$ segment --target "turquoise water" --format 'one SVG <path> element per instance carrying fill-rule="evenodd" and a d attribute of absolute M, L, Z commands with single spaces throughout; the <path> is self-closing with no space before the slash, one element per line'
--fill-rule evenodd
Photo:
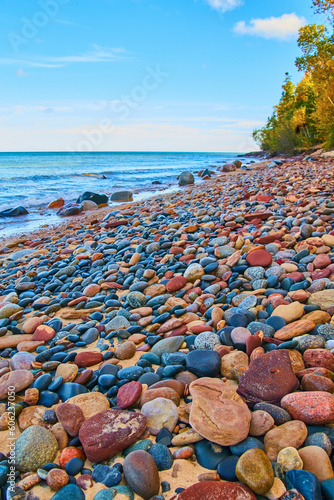
<path fill-rule="evenodd" d="M 0 211 L 9 208 L 21 205 L 28 209 L 47 205 L 51 201 L 61 197 L 68 201 L 73 201 L 85 191 L 90 191 L 109 194 L 122 189 L 149 192 L 156 189 L 162 190 L 177 185 L 177 176 L 184 170 L 195 172 L 210 166 L 218 166 L 225 162 L 236 158 L 237 154 L 227 153 L 114 153 L 0 153 Z M 151 184 L 155 181 L 160 181 L 161 185 Z M 84 174 L 94 174 L 89 176 Z"/>

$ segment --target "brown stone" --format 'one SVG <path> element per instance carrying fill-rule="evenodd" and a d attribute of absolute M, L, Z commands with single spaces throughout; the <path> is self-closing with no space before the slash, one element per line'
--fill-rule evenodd
<path fill-rule="evenodd" d="M 146 419 L 142 414 L 120 410 L 106 410 L 95 415 L 84 422 L 81 427 L 79 433 L 79 438 L 88 459 L 93 462 L 100 462 L 110 458 L 137 441 L 138 437 L 142 434 L 146 426 Z"/>
<path fill-rule="evenodd" d="M 315 325 L 314 321 L 307 319 L 302 319 L 297 321 L 296 321 L 285 326 L 279 330 L 275 332 L 274 337 L 279 340 L 286 341 L 293 338 L 297 336 L 303 335 L 313 329 Z"/>
<path fill-rule="evenodd" d="M 64 471 L 65 470 L 55 468 L 49 471 L 46 478 L 46 481 L 48 485 L 52 490 L 57 491 L 59 490 L 68 484 L 69 478 L 68 474 Z"/>
<path fill-rule="evenodd" d="M 0 337 L 0 349 L 3 349 L 10 348 L 18 346 L 21 342 L 31 341 L 33 335 L 29 334 L 19 334 L 17 335 L 6 335 L 2 337 Z"/>
<path fill-rule="evenodd" d="M 147 390 L 142 394 L 141 399 L 141 406 L 142 406 L 146 403 L 160 397 L 162 398 L 169 399 L 174 402 L 176 406 L 179 406 L 180 402 L 180 397 L 178 393 L 173 389 L 168 387 L 159 387 L 161 388 L 151 389 L 151 388 Z"/>
<path fill-rule="evenodd" d="M 25 429 L 32 425 L 37 425 L 41 426 L 45 425 L 43 418 L 44 411 L 48 408 L 42 406 L 32 406 L 23 408 L 18 418 L 18 423 L 21 430 Z"/>
<path fill-rule="evenodd" d="M 97 364 L 101 362 L 103 358 L 102 352 L 84 351 L 77 354 L 74 360 L 74 362 L 79 368 L 96 365 Z"/>
<path fill-rule="evenodd" d="M 230 379 L 234 379 L 234 369 L 238 367 L 248 367 L 249 362 L 247 354 L 244 351 L 235 350 L 223 356 L 221 360 L 221 374 L 225 377 Z"/>
<path fill-rule="evenodd" d="M 128 454 L 125 459 L 123 464 L 124 470 L 124 475 L 127 482 L 133 491 L 138 495 L 145 500 L 147 500 L 153 497 L 159 493 L 160 483 L 158 468 L 152 456 L 147 451 L 137 450 Z"/>
<path fill-rule="evenodd" d="M 181 399 L 182 395 L 183 397 L 185 385 L 182 381 L 171 379 L 167 379 L 155 383 L 150 386 L 149 388 L 150 390 L 159 388 L 164 387 L 168 387 L 172 389 L 177 392 Z"/>
<path fill-rule="evenodd" d="M 201 500 L 205 499 L 216 500 L 256 500 L 256 496 L 247 486 L 235 483 L 225 481 L 221 482 L 217 481 L 201 481 L 203 482 L 196 483 L 187 488 L 178 495 L 177 500 Z"/>
<path fill-rule="evenodd" d="M 85 419 L 84 415 L 80 407 L 76 405 L 68 403 L 62 403 L 57 406 L 56 413 L 57 417 L 59 421 L 70 436 L 78 436 L 79 430 Z"/>
<path fill-rule="evenodd" d="M 22 332 L 26 334 L 33 334 L 38 326 L 40 326 L 43 322 L 41 318 L 39 317 L 33 317 L 29 318 L 23 323 L 22 328 Z"/>
<path fill-rule="evenodd" d="M 323 391 L 328 392 L 332 394 L 334 393 L 334 385 L 333 381 L 323 376 L 310 373 L 304 376 L 301 381 L 301 384 L 304 391 Z"/>
<path fill-rule="evenodd" d="M 55 378 L 59 376 L 63 378 L 64 383 L 69 382 L 73 382 L 77 375 L 78 371 L 78 366 L 75 364 L 64 363 L 66 364 L 61 364 L 57 367 L 55 375 Z"/>
<path fill-rule="evenodd" d="M 261 410 L 257 410 L 251 413 L 251 420 L 249 434 L 252 436 L 262 436 L 266 434 L 269 430 L 273 428 L 275 422 L 273 418 L 270 414 L 265 411 Z"/>
<path fill-rule="evenodd" d="M 332 467 L 331 462 L 325 450 L 318 446 L 306 446 L 306 447 L 299 449 L 298 452 L 303 462 L 303 469 L 316 475 L 319 481 L 321 482 L 328 479 L 333 479 L 334 476 Z"/>
<path fill-rule="evenodd" d="M 31 385 L 34 378 L 31 372 L 23 369 L 19 369 L 5 374 L 0 378 L 0 400 L 8 400 L 9 388 L 11 388 L 11 392 L 15 392 L 16 393 L 21 391 L 25 389 Z"/>
<path fill-rule="evenodd" d="M 334 370 L 334 356 L 331 352 L 326 349 L 322 349 L 310 349 L 306 350 L 303 356 L 304 361 L 306 367 L 322 367 L 327 369 L 333 372 Z"/>
<path fill-rule="evenodd" d="M 136 351 L 136 346 L 134 342 L 130 341 L 126 341 L 121 343 L 117 346 L 115 353 L 116 358 L 120 360 L 123 360 L 130 359 L 135 355 Z"/>
<path fill-rule="evenodd" d="M 258 402 L 268 402 L 272 404 L 278 404 L 283 396 L 291 392 L 297 388 L 299 384 L 297 379 L 292 369 L 289 355 L 287 350 L 282 349 L 267 353 L 252 361 L 251 362 L 248 369 L 241 375 L 237 391 L 244 399 L 248 404 L 253 405 Z"/>
<path fill-rule="evenodd" d="M 280 451 L 285 448 L 290 447 L 298 448 L 302 446 L 307 437 L 307 429 L 304 422 L 297 420 L 292 420 L 268 431 L 264 439 L 265 451 L 270 461 L 275 462 Z"/>
<path fill-rule="evenodd" d="M 106 396 L 98 392 L 89 392 L 91 393 L 80 394 L 69 399 L 65 402 L 76 405 L 80 407 L 83 413 L 86 420 L 99 413 L 110 408 L 110 404 Z"/>
<path fill-rule="evenodd" d="M 32 337 L 33 342 L 34 341 L 46 341 L 46 342 L 52 339 L 55 335 L 55 330 L 47 325 L 41 325 L 36 328 Z"/>
<path fill-rule="evenodd" d="M 190 424 L 197 432 L 207 439 L 223 446 L 229 446 L 238 443 L 247 437 L 251 419 L 251 415 L 249 409 L 242 399 L 237 395 L 235 391 L 230 389 L 228 382 L 218 379 L 213 379 L 208 377 L 195 380 L 189 387 L 190 393 L 193 397 L 190 415 Z"/>

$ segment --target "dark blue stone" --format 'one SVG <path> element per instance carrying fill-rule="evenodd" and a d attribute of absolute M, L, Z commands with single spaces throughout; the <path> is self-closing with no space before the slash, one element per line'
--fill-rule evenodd
<path fill-rule="evenodd" d="M 229 447 L 224 447 L 214 443 L 207 440 L 203 440 L 195 443 L 195 453 L 198 463 L 203 467 L 212 470 L 216 470 L 219 463 L 224 459 L 230 456 L 230 452 Z"/>
<path fill-rule="evenodd" d="M 117 375 L 118 371 L 119 371 L 116 365 L 108 364 L 104 366 L 99 370 L 100 375 Z"/>
<path fill-rule="evenodd" d="M 290 340 L 290 341 L 285 342 L 276 347 L 278 348 L 276 349 L 295 349 L 298 345 L 298 341 L 294 340 Z"/>
<path fill-rule="evenodd" d="M 83 492 L 77 485 L 73 484 L 68 484 L 52 496 L 51 500 L 69 500 L 67 499 L 76 500 L 85 500 L 85 495 Z"/>
<path fill-rule="evenodd" d="M 238 480 L 235 472 L 236 468 L 236 465 L 239 459 L 239 456 L 232 455 L 223 459 L 218 465 L 217 467 L 217 471 L 220 476 L 223 480 L 230 481 L 236 481 Z"/>
<path fill-rule="evenodd" d="M 93 470 L 92 474 L 92 478 L 95 482 L 104 484 L 108 487 L 116 486 L 121 482 L 122 478 L 122 474 L 116 468 L 110 467 L 106 465 L 98 464 Z"/>
<path fill-rule="evenodd" d="M 245 315 L 237 313 L 231 316 L 229 320 L 229 325 L 235 327 L 246 327 L 248 324 L 248 319 Z"/>
<path fill-rule="evenodd" d="M 117 381 L 117 377 L 113 375 L 110 375 L 106 374 L 104 375 L 100 375 L 98 379 L 98 382 L 103 388 L 108 389 L 114 385 Z"/>
<path fill-rule="evenodd" d="M 59 402 L 59 396 L 57 393 L 49 391 L 41 391 L 39 397 L 38 404 L 45 407 L 49 408 L 51 407 Z"/>
<path fill-rule="evenodd" d="M 46 373 L 42 375 L 35 380 L 32 385 L 32 388 L 37 388 L 40 392 L 46 390 L 48 387 L 52 380 L 52 376 L 50 374 Z"/>
<path fill-rule="evenodd" d="M 156 438 L 156 442 L 160 444 L 162 444 L 166 446 L 171 446 L 171 442 L 173 437 L 171 433 L 166 428 L 162 428 L 159 432 Z"/>
<path fill-rule="evenodd" d="M 253 449 L 262 449 L 264 452 L 264 444 L 258 439 L 254 437 L 248 437 L 236 445 L 230 446 L 230 450 L 233 455 L 240 456 L 248 450 Z"/>
<path fill-rule="evenodd" d="M 50 391 L 54 391 L 58 389 L 63 383 L 63 377 L 59 376 L 58 376 L 50 383 L 47 389 Z"/>
<path fill-rule="evenodd" d="M 325 500 L 334 500 L 334 479 L 328 479 L 321 482 L 321 490 Z"/>
<path fill-rule="evenodd" d="M 76 457 L 71 459 L 67 462 L 65 469 L 68 474 L 74 476 L 81 472 L 82 468 L 83 470 L 84 463 L 80 458 Z"/>
<path fill-rule="evenodd" d="M 118 374 L 118 378 L 121 380 L 125 379 L 129 381 L 139 380 L 140 376 L 144 374 L 144 372 L 143 368 L 136 366 L 130 366 L 119 370 Z"/>
<path fill-rule="evenodd" d="M 171 453 L 167 446 L 166 446 L 160 443 L 152 445 L 148 451 L 148 452 L 153 458 L 156 464 L 159 471 L 168 470 L 172 467 L 173 463 L 173 458 Z"/>
<path fill-rule="evenodd" d="M 187 354 L 186 362 L 186 366 L 189 371 L 193 373 L 198 377 L 215 377 L 220 374 L 221 358 L 217 351 L 198 350 L 194 350 Z"/>
<path fill-rule="evenodd" d="M 138 380 L 139 382 L 143 384 L 148 384 L 146 385 L 150 386 L 159 381 L 160 381 L 160 376 L 155 373 L 144 373 Z"/>
<path fill-rule="evenodd" d="M 313 473 L 303 470 L 295 470 L 290 470 L 286 472 L 287 489 L 291 489 L 295 488 L 303 495 L 305 500 L 322 500 L 321 489 L 320 484 L 317 478 Z"/>
<path fill-rule="evenodd" d="M 278 316 L 270 316 L 266 321 L 265 323 L 275 329 L 275 331 L 276 331 L 282 328 L 286 325 L 286 321 L 282 318 Z"/>
<path fill-rule="evenodd" d="M 60 398 L 63 402 L 70 398 L 80 394 L 86 393 L 88 392 L 87 388 L 82 385 L 75 383 L 67 382 L 62 385 L 58 391 L 57 391 Z"/>

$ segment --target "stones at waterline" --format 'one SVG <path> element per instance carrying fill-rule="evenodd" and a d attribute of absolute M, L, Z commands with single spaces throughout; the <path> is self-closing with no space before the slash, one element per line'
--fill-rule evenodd
<path fill-rule="evenodd" d="M 266 433 L 264 439 L 265 451 L 270 461 L 277 461 L 277 458 L 280 451 L 287 447 L 291 446 L 297 449 L 301 447 L 307 438 L 307 428 L 304 422 L 297 420 L 292 420 L 272 429 Z"/>
<path fill-rule="evenodd" d="M 271 463 L 263 450 L 257 449 L 250 449 L 243 454 L 239 459 L 236 466 L 236 474 L 238 479 L 249 487 L 255 494 L 265 494 L 270 490 L 274 482 L 274 472 Z"/>
<path fill-rule="evenodd" d="M 249 430 L 251 418 L 251 413 L 241 397 L 239 397 L 231 387 L 230 382 L 206 377 L 196 380 L 190 384 L 189 391 L 193 398 L 190 412 L 189 421 L 193 429 L 208 440 L 223 446 L 230 446 L 238 443 L 247 437 Z"/>
<path fill-rule="evenodd" d="M 160 481 L 158 469 L 152 456 L 147 452 L 143 450 L 138 450 L 132 452 L 126 456 L 123 465 L 125 479 L 134 492 L 145 500 L 147 500 L 159 493 L 160 485 Z"/>
<path fill-rule="evenodd" d="M 119 202 L 123 202 L 132 201 L 133 199 L 133 194 L 131 191 L 127 191 L 125 190 L 123 191 L 118 191 L 114 193 L 110 196 L 110 201 L 114 201 L 114 202 L 118 201 Z"/>
<path fill-rule="evenodd" d="M 195 350 L 189 352 L 186 357 L 186 365 L 187 369 L 198 377 L 213 377 L 217 376 L 220 372 L 221 364 L 221 358 L 218 352 L 214 351 L 200 350 Z"/>
<path fill-rule="evenodd" d="M 232 482 L 224 481 L 221 482 L 217 481 L 204 481 L 202 482 L 196 483 L 182 491 L 177 497 L 177 500 L 202 500 L 205 498 L 215 500 L 256 500 L 256 496 L 247 486 Z"/>
<path fill-rule="evenodd" d="M 25 389 L 31 385 L 34 379 L 33 375 L 30 371 L 23 369 L 19 369 L 5 374 L 0 378 L 0 400 L 8 400 L 9 391 L 11 393 L 13 392 L 17 393 Z"/>
<path fill-rule="evenodd" d="M 99 413 L 110 408 L 110 403 L 106 396 L 99 392 L 91 392 L 77 395 L 70 398 L 67 401 L 68 404 L 72 404 L 78 406 L 82 411 L 86 420 Z"/>
<path fill-rule="evenodd" d="M 173 431 L 178 420 L 178 411 L 176 405 L 171 400 L 159 397 L 144 404 L 141 409 L 141 413 L 146 417 L 146 425 L 148 429 L 152 435 L 158 435 L 158 434 L 162 428 L 166 428 L 169 432 L 173 432 Z"/>
<path fill-rule="evenodd" d="M 58 199 L 51 202 L 49 204 L 47 208 L 50 209 L 58 209 L 63 207 L 65 203 L 64 199 L 62 198 L 58 198 Z"/>
<path fill-rule="evenodd" d="M 0 218 L 11 217 L 15 217 L 25 215 L 29 213 L 26 208 L 22 206 L 19 206 L 14 208 L 5 210 L 0 212 Z"/>
<path fill-rule="evenodd" d="M 56 414 L 59 421 L 63 426 L 67 433 L 71 436 L 75 436 L 77 435 L 82 424 L 85 420 L 84 414 L 79 406 L 67 403 L 63 403 L 58 406 L 57 405 Z"/>
<path fill-rule="evenodd" d="M 70 203 L 65 205 L 57 212 L 57 215 L 64 217 L 71 216 L 79 215 L 83 210 L 81 204 Z"/>
<path fill-rule="evenodd" d="M 95 415 L 84 422 L 81 427 L 79 433 L 79 438 L 88 459 L 94 462 L 100 462 L 108 459 L 112 457 L 135 442 L 145 429 L 146 423 L 146 419 L 143 414 L 119 410 L 105 410 Z"/>
<path fill-rule="evenodd" d="M 58 449 L 58 444 L 56 439 L 51 432 L 43 427 L 37 425 L 33 425 L 24 430 L 17 440 L 15 446 L 15 461 L 17 469 L 22 472 L 28 472 L 35 471 L 39 468 L 43 467 L 47 462 L 53 462 Z"/>
<path fill-rule="evenodd" d="M 92 192 L 86 192 L 81 195 L 80 195 L 76 201 L 77 204 L 81 204 L 82 202 L 86 200 L 91 201 L 98 205 L 103 205 L 108 203 L 108 196 L 104 194 L 99 194 Z"/>
<path fill-rule="evenodd" d="M 281 403 L 282 408 L 288 411 L 292 418 L 299 420 L 309 425 L 322 425 L 334 423 L 334 395 L 327 392 L 317 391 L 312 391 L 310 392 L 300 392 L 286 395 L 282 400 Z"/>
<path fill-rule="evenodd" d="M 92 201 L 88 200 L 86 200 L 81 203 L 81 204 L 83 211 L 89 211 L 96 210 L 98 209 L 98 205 Z"/>
<path fill-rule="evenodd" d="M 283 396 L 291 392 L 297 388 L 299 383 L 292 369 L 289 355 L 287 350 L 282 349 L 267 353 L 254 360 L 250 363 L 248 368 L 241 376 L 239 380 L 239 385 L 237 391 L 244 399 L 249 404 L 253 405 L 259 402 L 267 402 L 273 404 L 279 404 Z"/>
<path fill-rule="evenodd" d="M 195 180 L 193 175 L 191 172 L 183 171 L 178 177 L 178 182 L 179 186 L 181 186 L 190 185 L 195 183 Z"/>
<path fill-rule="evenodd" d="M 299 449 L 298 452 L 303 462 L 303 469 L 312 473 L 316 475 L 316 476 L 320 482 L 324 480 L 333 479 L 334 475 L 332 465 L 327 453 L 321 448 L 317 446 L 306 446 L 306 447 Z"/>

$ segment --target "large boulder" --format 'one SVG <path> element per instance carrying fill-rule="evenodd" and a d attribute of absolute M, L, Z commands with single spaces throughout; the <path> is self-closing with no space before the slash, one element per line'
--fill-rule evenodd
<path fill-rule="evenodd" d="M 0 212 L 0 218 L 9 217 L 15 217 L 23 215 L 28 214 L 27 208 L 20 206 L 14 208 L 5 210 Z"/>
<path fill-rule="evenodd" d="M 184 171 L 186 172 L 183 172 L 179 175 L 178 180 L 179 186 L 181 186 L 190 185 L 195 183 L 195 180 L 193 174 L 190 172 Z"/>
<path fill-rule="evenodd" d="M 123 202 L 132 201 L 133 199 L 133 194 L 131 191 L 127 191 L 126 190 L 122 191 L 118 191 L 112 194 L 110 198 L 110 201 L 119 202 Z"/>
<path fill-rule="evenodd" d="M 57 213 L 57 215 L 62 216 L 72 216 L 79 215 L 83 210 L 81 204 L 77 204 L 71 203 L 73 204 L 68 204 L 61 208 Z"/>
<path fill-rule="evenodd" d="M 98 205 L 107 204 L 108 202 L 108 196 L 104 194 L 99 194 L 91 192 L 86 192 L 81 195 L 78 198 L 76 202 L 77 203 L 79 204 L 86 200 L 91 201 L 97 204 Z"/>

